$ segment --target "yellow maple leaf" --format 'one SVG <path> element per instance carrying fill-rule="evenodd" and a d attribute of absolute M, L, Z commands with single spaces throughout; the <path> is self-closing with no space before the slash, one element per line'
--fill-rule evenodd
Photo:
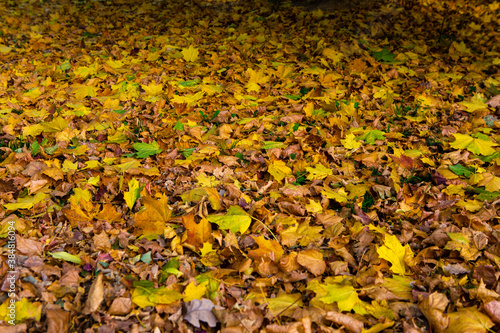
<path fill-rule="evenodd" d="M 380 258 L 384 259 L 390 262 L 392 265 L 390 269 L 394 273 L 402 275 L 406 275 L 405 262 L 405 256 L 409 255 L 413 256 L 413 252 L 407 244 L 404 248 L 399 241 L 396 236 L 392 235 L 386 234 L 384 238 L 384 245 L 377 248 L 377 252 Z"/>
<path fill-rule="evenodd" d="M 198 101 L 204 96 L 204 92 L 200 91 L 195 94 L 180 96 L 182 95 L 175 95 L 171 100 L 172 102 L 180 104 L 186 103 L 189 107 L 190 106 L 194 104 L 199 104 Z"/>
<path fill-rule="evenodd" d="M 182 50 L 182 54 L 185 61 L 191 62 L 195 62 L 198 58 L 199 53 L 198 49 L 194 48 L 193 46 L 189 46 L 189 48 L 183 48 Z"/>
<path fill-rule="evenodd" d="M 77 87 L 73 90 L 73 93 L 77 99 L 82 100 L 86 98 L 84 97 L 96 97 L 98 88 L 93 86 L 82 85 Z"/>
<path fill-rule="evenodd" d="M 337 51 L 331 48 L 324 48 L 322 54 L 323 52 L 323 55 L 331 60 L 335 63 L 337 63 L 341 61 L 344 56 L 343 53 Z"/>
<path fill-rule="evenodd" d="M 485 190 L 489 192 L 495 192 L 500 190 L 500 177 L 498 177 L 489 172 L 486 172 L 482 174 L 482 178 L 478 183 L 479 186 L 485 186 Z"/>
<path fill-rule="evenodd" d="M 184 302 L 188 302 L 193 300 L 196 299 L 198 300 L 205 296 L 207 289 L 207 285 L 209 281 L 204 281 L 203 283 L 197 284 L 196 281 L 191 281 L 186 287 L 183 293 L 183 298 Z"/>
<path fill-rule="evenodd" d="M 92 201 L 92 196 L 89 190 L 85 189 L 78 188 L 74 188 L 73 190 L 74 194 L 70 197 L 69 201 L 70 203 L 75 205 L 79 205 L 81 200 L 88 202 Z"/>
<path fill-rule="evenodd" d="M 201 258 L 201 260 L 200 260 L 202 264 L 208 267 L 215 267 L 221 264 L 222 262 L 220 258 L 215 249 L 213 249 L 212 245 L 210 242 L 206 242 L 200 250 Z"/>
<path fill-rule="evenodd" d="M 163 84 L 157 84 L 154 82 L 150 82 L 149 85 L 142 85 L 142 87 L 149 96 L 155 96 L 159 94 L 163 91 Z"/>
<path fill-rule="evenodd" d="M 247 91 L 253 91 L 257 92 L 261 89 L 260 88 L 259 84 L 263 84 L 268 82 L 270 78 L 263 73 L 263 71 L 256 71 L 248 67 L 247 72 L 249 76 L 249 80 L 245 87 L 246 87 Z"/>
<path fill-rule="evenodd" d="M 355 140 L 355 136 L 353 133 L 349 133 L 348 135 L 347 133 L 346 139 L 341 139 L 341 142 L 344 147 L 348 149 L 354 149 L 358 148 L 363 144 L 358 141 Z"/>
<path fill-rule="evenodd" d="M 96 75 L 98 71 L 98 67 L 97 64 L 93 64 L 95 65 L 87 66 L 81 66 L 77 68 L 74 69 L 73 72 L 74 73 L 76 77 L 82 78 L 86 78 L 87 76 Z"/>
<path fill-rule="evenodd" d="M 42 93 L 38 87 L 31 89 L 23 94 L 23 97 L 27 97 L 33 99 L 35 99 L 39 97 Z"/>
<path fill-rule="evenodd" d="M 168 204 L 168 198 L 165 194 L 161 194 L 158 199 L 148 196 L 144 196 L 141 200 L 145 208 L 136 214 L 135 217 L 136 226 L 141 229 L 141 234 L 153 234 L 160 235 L 165 233 L 166 224 L 170 219 L 172 211 Z"/>
<path fill-rule="evenodd" d="M 276 160 L 272 162 L 271 162 L 269 166 L 268 167 L 268 171 L 276 180 L 280 181 L 284 179 L 286 177 L 292 175 L 292 169 L 288 167 L 287 167 L 285 162 L 280 160 Z"/>
<path fill-rule="evenodd" d="M 333 175 L 333 172 L 331 168 L 326 167 L 321 164 L 317 164 L 313 167 L 306 167 L 306 171 L 310 173 L 307 177 L 308 180 L 318 180 L 323 179 L 330 175 Z"/>
<path fill-rule="evenodd" d="M 124 66 L 125 65 L 123 61 L 119 60 L 113 60 L 109 59 L 106 63 L 107 65 L 115 69 L 118 69 Z"/>
<path fill-rule="evenodd" d="M 24 297 L 17 301 L 13 305 L 13 309 L 11 309 L 11 300 L 9 297 L 0 307 L 0 319 L 6 323 L 12 322 L 17 324 L 23 322 L 31 317 L 37 321 L 40 321 L 42 312 L 42 304 L 38 302 L 31 303 Z M 14 318 L 10 317 L 11 312 L 15 314 Z"/>
<path fill-rule="evenodd" d="M 348 195 L 345 191 L 344 188 L 340 188 L 340 189 L 336 191 L 330 188 L 326 187 L 325 189 L 321 191 L 321 194 L 330 199 L 333 199 L 340 203 L 343 203 L 348 202 Z"/>
<path fill-rule="evenodd" d="M 496 151 L 493 147 L 498 145 L 494 142 L 472 137 L 465 134 L 453 133 L 454 138 L 455 136 L 455 141 L 450 144 L 451 148 L 462 149 L 466 149 L 472 153 L 487 156 L 494 154 Z"/>
<path fill-rule="evenodd" d="M 267 239 L 261 235 L 257 237 L 251 236 L 255 241 L 259 247 L 255 250 L 251 250 L 248 252 L 248 256 L 254 259 L 268 258 L 274 261 L 274 262 L 278 262 L 284 254 L 284 251 L 281 246 L 276 240 L 272 239 Z"/>

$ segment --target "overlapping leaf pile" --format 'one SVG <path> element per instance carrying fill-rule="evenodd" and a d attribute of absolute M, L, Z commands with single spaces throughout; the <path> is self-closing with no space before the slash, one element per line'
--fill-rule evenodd
<path fill-rule="evenodd" d="M 358 8 L 332 6 L 333 11 L 306 11 L 286 3 L 274 8 L 266 2 L 62 1 L 9 1 L 0 3 L 3 20 L 0 27 L 0 119 L 2 127 L 0 169 L 0 244 L 6 245 L 9 222 L 15 222 L 17 267 L 7 267 L 5 251 L 0 276 L 16 270 L 16 328 L 32 332 L 47 331 L 150 332 L 201 330 L 232 332 L 401 332 L 486 332 L 500 329 L 500 229 L 498 208 L 500 201 L 500 86 L 499 1 L 437 2 L 431 1 L 364 3 Z M 0 317 L 7 326 L 8 296 L 1 296 Z"/>

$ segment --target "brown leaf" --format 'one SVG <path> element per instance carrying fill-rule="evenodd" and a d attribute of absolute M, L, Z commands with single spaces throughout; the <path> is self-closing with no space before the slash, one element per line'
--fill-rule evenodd
<path fill-rule="evenodd" d="M 132 302 L 130 298 L 126 297 L 120 297 L 115 299 L 114 299 L 109 309 L 109 314 L 114 315 L 123 316 L 129 314 L 132 309 Z"/>
<path fill-rule="evenodd" d="M 489 302 L 484 305 L 484 308 L 492 320 L 498 324 L 500 324 L 500 301 L 494 300 L 490 302 Z"/>
<path fill-rule="evenodd" d="M 47 332 L 64 333 L 68 332 L 69 326 L 70 317 L 70 313 L 61 309 L 46 309 L 47 323 Z"/>
<path fill-rule="evenodd" d="M 183 244 L 189 246 L 187 247 L 192 248 L 196 251 L 203 247 L 203 243 L 208 242 L 212 239 L 212 231 L 211 224 L 206 218 L 202 218 L 199 223 L 196 223 L 194 219 L 194 215 L 190 214 L 182 217 L 182 222 L 186 230 L 184 234 L 186 238 L 185 242 Z"/>
<path fill-rule="evenodd" d="M 85 314 L 89 314 L 94 312 L 99 309 L 104 298 L 104 293 L 103 274 L 99 274 L 91 286 L 88 297 L 86 302 L 85 307 L 82 312 Z"/>
<path fill-rule="evenodd" d="M 206 299 L 196 300 L 196 299 L 191 301 L 186 304 L 186 311 L 185 320 L 197 328 L 201 327 L 200 321 L 207 323 L 211 327 L 215 327 L 218 321 L 212 312 L 214 305 L 210 300 Z"/>
<path fill-rule="evenodd" d="M 41 255 L 42 253 L 43 244 L 41 242 L 34 240 L 25 238 L 19 235 L 16 235 L 16 251 L 20 254 L 29 256 L 36 255 Z"/>
<path fill-rule="evenodd" d="M 323 255 L 320 251 L 312 249 L 308 249 L 310 250 L 305 250 L 299 253 L 297 257 L 297 262 L 316 276 L 323 274 L 326 268 L 326 264 L 323 259 Z"/>
<path fill-rule="evenodd" d="M 445 315 L 445 310 L 449 302 L 446 296 L 438 292 L 434 292 L 424 299 L 419 303 L 418 307 L 427 319 L 434 330 L 439 333 L 444 331 L 448 327 L 449 322 L 449 318 Z"/>
<path fill-rule="evenodd" d="M 356 333 L 361 333 L 362 329 L 363 331 L 364 326 L 363 322 L 357 319 L 350 315 L 341 313 L 336 311 L 328 311 L 325 317 L 326 320 L 328 320 L 332 321 L 338 325 L 344 326 L 348 331 Z"/>
<path fill-rule="evenodd" d="M 107 251 L 111 250 L 111 243 L 109 238 L 105 231 L 104 230 L 99 234 L 95 235 L 93 238 L 95 248 L 99 250 L 107 252 Z"/>

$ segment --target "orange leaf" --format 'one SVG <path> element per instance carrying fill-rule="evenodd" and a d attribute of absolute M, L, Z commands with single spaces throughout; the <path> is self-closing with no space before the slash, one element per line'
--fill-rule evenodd
<path fill-rule="evenodd" d="M 323 255 L 320 251 L 312 249 L 308 249 L 310 250 L 305 250 L 299 253 L 297 257 L 297 262 L 316 276 L 321 275 L 325 272 L 326 264 L 323 259 Z"/>
<path fill-rule="evenodd" d="M 211 225 L 208 220 L 203 217 L 199 223 L 194 222 L 194 215 L 190 213 L 190 215 L 182 217 L 182 222 L 186 230 L 184 236 L 186 239 L 183 245 L 195 251 L 196 251 L 203 247 L 203 243 L 209 242 L 212 236 L 212 230 Z"/>
<path fill-rule="evenodd" d="M 153 198 L 148 196 L 145 196 L 141 199 L 146 209 L 134 215 L 135 216 L 136 226 L 140 228 L 143 235 L 154 234 L 158 235 L 163 234 L 166 224 L 166 223 L 170 218 L 171 214 L 171 210 L 168 204 L 168 198 L 166 195 L 162 194 L 159 200 Z"/>
<path fill-rule="evenodd" d="M 284 254 L 283 250 L 279 243 L 275 240 L 269 240 L 264 237 L 262 235 L 258 237 L 252 236 L 255 241 L 258 244 L 259 248 L 255 250 L 251 250 L 248 252 L 248 256 L 254 259 L 268 258 L 276 262 L 278 262 Z"/>

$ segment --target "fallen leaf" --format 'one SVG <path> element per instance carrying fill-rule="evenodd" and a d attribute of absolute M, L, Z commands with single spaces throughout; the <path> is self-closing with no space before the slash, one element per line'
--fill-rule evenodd
<path fill-rule="evenodd" d="M 200 321 L 207 323 L 210 327 L 214 327 L 217 325 L 218 321 L 212 311 L 215 305 L 208 299 L 203 299 L 199 300 L 195 299 L 190 302 L 186 303 L 186 314 L 184 318 L 187 321 L 192 325 L 198 328 L 202 327 L 201 326 Z"/>

